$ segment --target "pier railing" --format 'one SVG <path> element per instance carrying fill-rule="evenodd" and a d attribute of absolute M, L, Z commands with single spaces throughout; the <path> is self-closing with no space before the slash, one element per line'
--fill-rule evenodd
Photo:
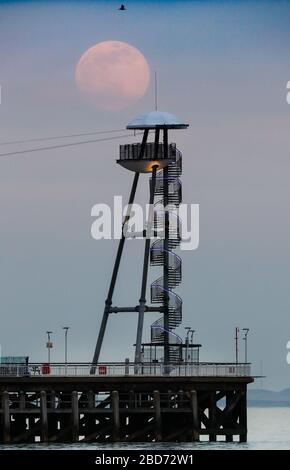
<path fill-rule="evenodd" d="M 134 376 L 138 375 L 149 376 L 164 376 L 185 377 L 249 377 L 251 374 L 250 364 L 240 363 L 209 363 L 201 362 L 199 363 L 186 363 L 166 365 L 162 363 L 143 363 L 137 366 L 133 363 L 100 363 L 92 368 L 92 365 L 88 363 L 52 363 L 50 364 L 32 363 L 27 366 L 20 364 L 0 364 L 0 376 L 37 377 L 57 377 L 66 376 L 70 377 L 87 376 L 95 375 L 96 376 Z"/>

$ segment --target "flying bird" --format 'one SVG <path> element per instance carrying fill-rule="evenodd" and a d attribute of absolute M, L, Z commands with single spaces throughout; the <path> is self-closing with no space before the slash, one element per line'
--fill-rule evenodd
<path fill-rule="evenodd" d="M 121 5 L 119 8 L 119 10 L 123 10 L 122 11 L 126 10 L 125 6 L 126 5 L 122 4 Z"/>

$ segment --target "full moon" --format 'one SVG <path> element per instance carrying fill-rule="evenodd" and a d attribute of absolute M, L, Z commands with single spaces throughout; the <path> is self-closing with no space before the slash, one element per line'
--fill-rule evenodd
<path fill-rule="evenodd" d="M 150 73 L 149 66 L 144 56 L 138 49 L 127 43 L 118 41 L 106 41 L 97 44 L 91 47 L 83 53 L 76 67 L 75 78 L 77 86 L 81 93 L 95 105 L 100 108 L 108 110 L 119 110 L 132 104 L 142 97 L 145 93 L 149 85 Z"/>

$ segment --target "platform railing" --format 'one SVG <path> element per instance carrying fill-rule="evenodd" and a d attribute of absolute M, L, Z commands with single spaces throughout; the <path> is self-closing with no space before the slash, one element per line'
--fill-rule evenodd
<path fill-rule="evenodd" d="M 143 363 L 137 366 L 133 363 L 100 363 L 94 367 L 94 376 L 134 376 L 138 375 L 142 376 L 165 376 L 163 375 L 178 377 L 242 377 L 251 376 L 251 371 L 250 364 L 240 363 L 203 363 L 185 363 L 166 365 L 162 363 Z M 87 363 L 52 363 L 50 364 L 32 363 L 27 366 L 14 364 L 11 366 L 0 363 L 0 377 L 6 376 L 29 377 L 76 377 L 91 376 L 92 368 L 91 364 Z"/>
<path fill-rule="evenodd" d="M 141 153 L 141 143 L 134 143 L 132 144 L 128 144 L 120 145 L 120 160 L 139 160 Z M 164 145 L 161 143 L 158 144 L 157 155 L 156 154 L 155 142 L 148 142 L 145 146 L 144 152 L 142 158 L 145 159 L 161 159 L 165 158 Z M 176 144 L 171 142 L 168 146 L 168 158 L 174 160 L 176 159 L 177 153 Z"/>

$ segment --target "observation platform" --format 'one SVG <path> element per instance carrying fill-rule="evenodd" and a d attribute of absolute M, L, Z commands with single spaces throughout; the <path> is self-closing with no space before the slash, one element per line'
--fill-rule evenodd
<path fill-rule="evenodd" d="M 170 143 L 166 150 L 163 143 L 156 144 L 153 142 L 147 142 L 146 144 L 136 143 L 120 145 L 119 154 L 119 158 L 117 161 L 121 166 L 129 170 L 140 173 L 151 173 L 153 165 L 157 165 L 159 170 L 177 161 L 181 154 L 177 148 L 175 143 Z"/>

